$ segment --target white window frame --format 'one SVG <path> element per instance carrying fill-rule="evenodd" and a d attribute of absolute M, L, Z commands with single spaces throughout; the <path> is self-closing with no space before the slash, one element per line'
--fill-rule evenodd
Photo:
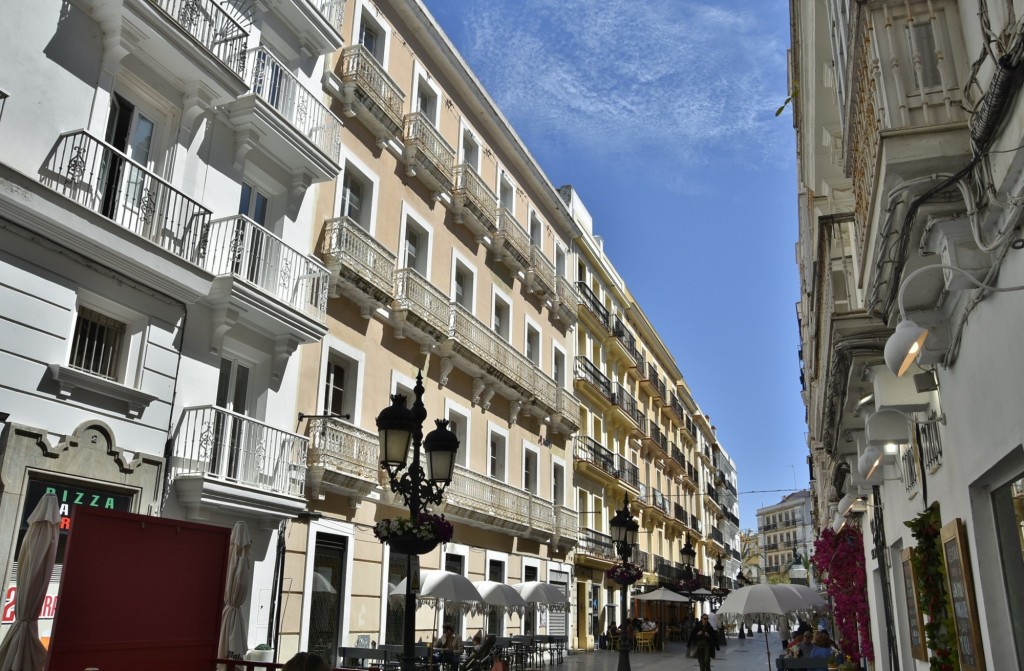
<path fill-rule="evenodd" d="M 487 462 L 484 471 L 487 477 L 502 483 L 508 483 L 509 459 L 509 432 L 502 427 L 488 420 L 487 430 L 486 455 Z M 502 466 L 502 473 L 500 478 L 492 475 L 491 460 L 492 462 L 491 441 L 492 435 L 497 435 L 501 437 L 503 445 Z"/>
<path fill-rule="evenodd" d="M 352 38 L 349 44 L 361 44 L 360 32 L 364 16 L 368 16 L 378 30 L 382 42 L 380 58 L 380 62 L 385 71 L 387 70 L 391 41 L 391 30 L 389 25 L 383 21 L 375 5 L 367 0 L 356 0 L 355 13 L 357 20 L 353 21 Z"/>
<path fill-rule="evenodd" d="M 470 442 L 472 434 L 472 414 L 469 408 L 457 403 L 449 398 L 445 398 L 445 410 L 444 417 L 449 420 L 453 414 L 458 415 L 462 421 L 464 429 L 460 433 L 460 445 L 459 450 L 456 456 L 456 464 L 467 468 L 471 468 L 470 459 Z"/>
<path fill-rule="evenodd" d="M 317 391 L 317 408 L 324 408 L 326 397 L 325 383 L 327 367 L 332 353 L 336 353 L 353 361 L 357 368 L 355 386 L 351 395 L 345 394 L 354 400 L 350 422 L 356 426 L 362 416 L 362 408 L 364 383 L 364 378 L 366 371 L 366 353 L 354 347 L 350 344 L 329 333 L 322 340 L 320 366 L 322 382 Z"/>
<path fill-rule="evenodd" d="M 345 574 L 348 579 L 352 576 L 356 544 L 355 526 L 351 523 L 332 518 L 324 518 L 317 520 L 311 520 L 307 541 L 303 587 L 303 595 L 312 595 L 315 554 L 316 544 L 319 532 L 347 538 L 345 558 Z M 308 649 L 310 608 L 304 607 L 301 613 L 301 649 Z M 348 640 L 350 627 L 351 609 L 346 607 L 344 611 L 344 619 L 339 625 L 339 641 Z M 351 603 L 353 580 L 345 579 L 344 586 L 343 604 Z M 386 617 L 386 599 L 382 600 L 381 617 Z M 386 590 L 387 570 L 382 575 L 382 590 Z M 389 556 L 385 555 L 385 567 Z M 391 549 L 386 547 L 385 552 Z"/>
<path fill-rule="evenodd" d="M 492 285 L 491 305 L 490 314 L 490 328 L 501 337 L 507 340 L 507 342 L 511 342 L 512 333 L 513 311 L 513 302 L 510 296 L 496 286 Z M 495 318 L 497 303 L 499 300 L 508 306 L 508 317 L 507 334 L 503 334 L 495 329 Z"/>
<path fill-rule="evenodd" d="M 499 209 L 503 207 L 507 208 L 511 214 L 515 217 L 516 211 L 517 189 L 517 185 L 508 171 L 500 167 L 497 171 L 497 177 L 494 192 L 497 198 L 497 204 Z M 508 183 L 511 190 L 511 201 L 510 205 L 506 205 L 502 202 L 501 193 L 501 186 L 503 180 Z"/>
<path fill-rule="evenodd" d="M 480 140 L 479 134 L 469 125 L 464 120 L 460 120 L 459 149 L 459 163 L 465 163 L 469 165 L 479 174 L 483 151 L 483 146 Z M 477 154 L 475 162 L 470 162 L 466 160 L 465 147 L 465 138 L 467 134 L 470 135 L 477 148 Z"/>
<path fill-rule="evenodd" d="M 351 165 L 362 180 L 368 183 L 371 190 L 368 206 L 369 206 L 367 229 L 371 236 L 375 236 L 380 188 L 380 179 L 377 173 L 372 170 L 352 153 L 344 152 L 342 156 L 343 172 L 338 178 L 333 210 L 335 218 L 342 216 L 343 186 L 345 173 Z"/>
<path fill-rule="evenodd" d="M 552 455 L 551 460 L 551 471 L 552 475 L 550 479 L 550 488 L 551 498 L 553 505 L 560 506 L 565 506 L 565 498 L 570 488 L 569 483 L 569 473 L 567 469 L 565 460 L 559 457 Z M 555 480 L 554 475 L 556 467 L 561 467 L 563 476 L 562 489 L 562 500 L 558 500 L 555 495 Z"/>
<path fill-rule="evenodd" d="M 523 353 L 539 370 L 543 370 L 543 363 L 544 359 L 543 348 L 544 333 L 539 324 L 531 319 L 529 316 L 524 315 L 523 340 Z M 536 360 L 530 358 L 528 352 L 529 335 L 532 328 L 537 334 L 537 347 Z"/>
<path fill-rule="evenodd" d="M 539 495 L 541 487 L 541 479 L 540 475 L 541 465 L 540 452 L 533 444 L 524 439 L 522 443 L 522 457 L 521 461 L 522 485 L 522 489 L 527 492 L 534 495 Z M 536 470 L 534 474 L 534 485 L 532 490 L 526 479 L 526 467 L 528 454 L 533 456 Z"/>
<path fill-rule="evenodd" d="M 81 288 L 77 295 L 74 310 L 72 314 L 68 338 L 62 365 L 70 368 L 71 357 L 79 312 L 83 307 L 123 324 L 124 331 L 120 345 L 121 349 L 115 369 L 116 373 L 112 382 L 137 390 L 141 382 L 149 327 L 148 318 L 142 314 L 102 296 Z M 100 379 L 106 379 L 99 375 L 88 371 L 80 371 Z"/>
<path fill-rule="evenodd" d="M 470 304 L 467 308 L 471 314 L 475 314 L 475 308 L 478 296 L 477 283 L 478 275 L 476 266 L 465 256 L 453 247 L 451 255 L 451 271 L 449 296 L 454 302 L 456 299 L 456 270 L 458 265 L 462 265 L 470 274 L 470 289 L 472 293 Z"/>
<path fill-rule="evenodd" d="M 553 260 L 555 268 L 556 276 L 562 277 L 564 279 L 569 279 L 566 275 L 570 260 L 569 250 L 562 244 L 556 241 L 555 244 L 555 252 Z M 561 270 L 559 269 L 558 264 L 560 254 L 563 261 Z"/>
<path fill-rule="evenodd" d="M 569 358 L 566 349 L 554 340 L 550 340 L 551 350 L 551 359 L 550 357 L 552 377 L 555 381 L 558 388 L 563 389 L 566 387 L 567 380 L 570 376 L 569 369 Z M 554 379 L 554 373 L 556 369 L 555 361 L 558 354 L 561 354 L 563 362 L 562 365 L 562 380 Z"/>
<path fill-rule="evenodd" d="M 413 67 L 410 103 L 410 111 L 415 113 L 420 111 L 418 103 L 419 99 L 420 83 L 425 84 L 435 96 L 436 102 L 434 112 L 434 118 L 427 118 L 435 128 L 439 128 L 441 107 L 443 102 L 443 97 L 441 89 L 434 82 L 430 74 L 422 65 L 417 62 Z"/>
<path fill-rule="evenodd" d="M 401 268 L 405 268 L 406 254 L 406 238 L 408 221 L 412 218 L 416 225 L 425 231 L 428 238 L 425 250 L 418 250 L 417 254 L 426 253 L 426 269 L 422 274 L 425 279 L 430 280 L 432 269 L 434 234 L 433 227 L 407 203 L 403 203 L 401 210 L 401 216 L 398 260 Z"/>
<path fill-rule="evenodd" d="M 545 230 L 547 225 L 535 207 L 528 207 L 527 230 L 531 245 L 536 245 L 543 253 L 545 245 L 544 246 Z M 531 231 L 534 221 L 536 221 L 538 226 L 539 231 L 538 240 L 534 241 Z"/>

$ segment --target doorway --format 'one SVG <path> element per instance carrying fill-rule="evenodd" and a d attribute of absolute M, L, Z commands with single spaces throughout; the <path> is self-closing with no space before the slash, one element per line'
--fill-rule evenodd
<path fill-rule="evenodd" d="M 312 578 L 308 650 L 322 657 L 333 668 L 339 664 L 338 654 L 341 625 L 344 621 L 344 593 L 347 539 L 341 536 L 323 533 L 318 533 L 316 541 L 312 571 Z"/>

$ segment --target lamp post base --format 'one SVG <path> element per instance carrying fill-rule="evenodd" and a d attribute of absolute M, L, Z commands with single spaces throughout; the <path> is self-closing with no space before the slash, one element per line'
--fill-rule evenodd
<path fill-rule="evenodd" d="M 627 632 L 628 624 L 628 615 L 627 586 L 624 585 L 620 587 L 622 620 L 620 625 L 619 657 L 618 662 L 617 671 L 631 671 L 630 659 L 629 655 L 632 642 L 628 638 Z"/>

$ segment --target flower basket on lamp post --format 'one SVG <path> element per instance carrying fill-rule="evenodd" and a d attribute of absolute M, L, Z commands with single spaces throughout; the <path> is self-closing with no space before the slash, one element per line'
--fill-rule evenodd
<path fill-rule="evenodd" d="M 424 554 L 434 549 L 438 544 L 450 542 L 453 535 L 453 526 L 443 515 L 421 512 L 414 518 L 398 518 L 381 520 L 373 527 L 374 534 L 381 542 L 386 543 L 395 551 L 410 555 Z"/>
<path fill-rule="evenodd" d="M 624 562 L 611 567 L 606 572 L 606 576 L 620 585 L 626 586 L 631 585 L 639 581 L 643 576 L 643 571 L 638 565 L 628 562 Z"/>

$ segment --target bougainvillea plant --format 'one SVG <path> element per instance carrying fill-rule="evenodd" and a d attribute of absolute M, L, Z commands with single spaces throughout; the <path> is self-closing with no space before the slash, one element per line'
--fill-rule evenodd
<path fill-rule="evenodd" d="M 940 539 L 941 519 L 938 503 L 934 502 L 918 516 L 905 523 L 918 543 L 911 559 L 915 578 L 918 607 L 927 618 L 924 628 L 926 641 L 931 653 L 929 661 L 931 671 L 960 671 L 959 657 L 951 606 L 947 593 L 944 557 Z"/>
<path fill-rule="evenodd" d="M 452 540 L 454 530 L 453 525 L 442 515 L 422 512 L 413 519 L 403 518 L 383 519 L 376 524 L 373 529 L 374 535 L 382 542 L 386 542 L 392 538 L 402 536 L 412 536 L 424 540 L 436 540 L 441 543 L 446 543 Z"/>
<path fill-rule="evenodd" d="M 827 527 L 815 543 L 815 551 L 812 559 L 821 583 L 825 586 L 833 604 L 833 613 L 839 636 L 839 645 L 844 655 L 854 659 L 864 658 L 873 662 L 873 643 L 871 638 L 870 615 L 867 596 L 865 559 L 862 534 L 859 528 L 844 527 L 838 534 Z"/>
<path fill-rule="evenodd" d="M 626 562 L 627 563 L 617 564 L 608 569 L 606 572 L 607 577 L 622 585 L 630 585 L 640 580 L 643 576 L 643 571 L 637 564 Z"/>

